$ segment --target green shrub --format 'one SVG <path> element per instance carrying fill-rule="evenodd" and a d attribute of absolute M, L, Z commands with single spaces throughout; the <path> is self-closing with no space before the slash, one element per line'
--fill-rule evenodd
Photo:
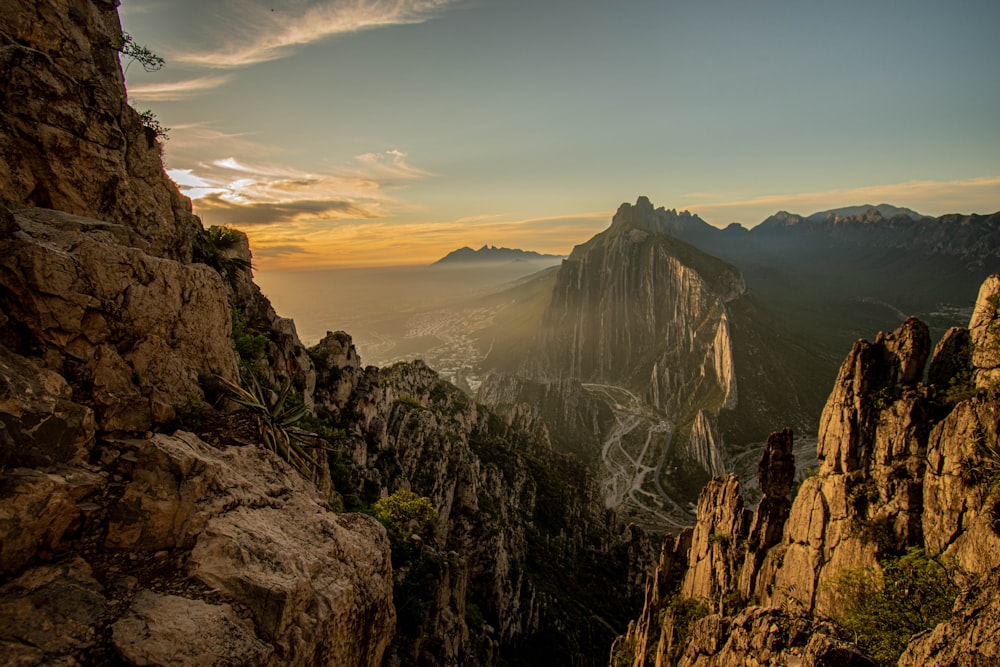
<path fill-rule="evenodd" d="M 611 657 L 610 667 L 630 667 L 634 663 L 636 648 L 634 639 L 629 639 L 628 641 L 624 641 L 614 648 Z"/>
<path fill-rule="evenodd" d="M 708 538 L 708 542 L 710 545 L 718 543 L 724 547 L 729 545 L 732 541 L 732 537 L 728 535 L 716 533 L 711 533 Z"/>
<path fill-rule="evenodd" d="M 674 634 L 672 645 L 677 655 L 684 650 L 691 633 L 694 623 L 709 614 L 709 607 L 703 602 L 676 594 L 671 600 L 658 614 L 658 623 L 662 628 L 668 616 L 672 618 Z"/>
<path fill-rule="evenodd" d="M 199 230 L 195 235 L 193 247 L 194 261 L 206 264 L 214 269 L 225 278 L 230 278 L 240 272 L 252 269 L 252 263 L 244 258 L 236 256 L 229 256 L 231 252 L 239 246 L 243 237 L 239 231 L 226 226 L 212 226 Z"/>
<path fill-rule="evenodd" d="M 862 568 L 853 568 L 842 571 L 832 583 L 838 598 L 838 607 L 833 615 L 834 621 L 853 634 L 856 643 L 881 665 L 894 665 L 913 635 L 932 628 L 949 617 L 958 590 L 944 566 L 937 561 L 927 557 L 922 548 L 911 548 L 905 555 L 883 561 L 881 572 Z"/>
<path fill-rule="evenodd" d="M 407 394 L 400 394 L 397 398 L 395 402 L 417 410 L 428 410 L 428 408 L 422 404 L 415 398 Z"/>
<path fill-rule="evenodd" d="M 239 308 L 234 308 L 232 312 L 232 340 L 237 353 L 243 361 L 254 362 L 264 353 L 270 342 L 269 336 L 264 332 L 249 323 L 244 313 Z"/>
<path fill-rule="evenodd" d="M 170 137 L 168 135 L 170 128 L 163 126 L 153 111 L 149 110 L 140 111 L 136 110 L 139 114 L 142 125 L 148 131 L 157 139 L 166 140 Z"/>

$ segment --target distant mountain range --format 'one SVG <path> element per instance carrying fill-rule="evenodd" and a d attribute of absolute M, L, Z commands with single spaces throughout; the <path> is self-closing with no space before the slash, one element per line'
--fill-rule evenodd
<path fill-rule="evenodd" d="M 849 206 L 815 213 L 805 217 L 784 211 L 780 211 L 760 223 L 759 228 L 783 227 L 798 224 L 802 222 L 813 223 L 835 222 L 846 219 L 857 218 L 873 222 L 901 217 L 917 220 L 930 217 L 904 207 L 899 207 L 884 203 L 876 206 L 870 205 Z"/>
<path fill-rule="evenodd" d="M 480 264 L 525 261 L 537 261 L 541 260 L 555 262 L 564 258 L 558 255 L 543 254 L 532 251 L 484 245 L 477 250 L 465 247 L 455 250 L 433 263 L 432 266 L 452 264 L 464 264 L 473 263 Z"/>

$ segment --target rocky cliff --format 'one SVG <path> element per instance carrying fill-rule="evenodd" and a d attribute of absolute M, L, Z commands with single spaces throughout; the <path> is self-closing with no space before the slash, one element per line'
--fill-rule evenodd
<path fill-rule="evenodd" d="M 997 468 L 1000 461 L 1000 406 L 995 374 L 1000 274 L 982 284 L 969 329 L 952 329 L 931 354 L 928 328 L 915 318 L 871 343 L 859 340 L 843 364 L 820 421 L 817 473 L 803 481 L 791 503 L 791 432 L 772 435 L 757 474 L 763 498 L 752 514 L 744 505 L 739 484 L 733 476 L 713 480 L 702 492 L 694 529 L 664 543 L 660 567 L 647 588 L 645 612 L 616 645 L 615 664 L 743 664 L 752 657 L 759 664 L 884 664 L 916 665 L 987 664 L 1000 658 L 995 614 L 1000 528 L 997 523 Z M 832 618 L 849 625 L 858 581 L 876 583 L 864 590 L 872 597 L 882 595 L 901 572 L 905 588 L 917 590 L 931 574 L 950 614 L 928 616 L 922 634 L 905 634 L 895 651 L 861 640 L 868 654 L 844 640 L 856 638 L 828 622 Z M 893 625 L 886 617 L 866 617 L 868 626 Z M 897 593 L 892 609 L 908 605 L 904 593 Z"/>
<path fill-rule="evenodd" d="M 191 258 L 194 234 L 202 225 L 191 212 L 191 202 L 181 195 L 162 169 L 160 145 L 154 132 L 145 128 L 139 114 L 128 103 L 116 45 L 121 34 L 116 0 L 70 1 L 38 3 L 8 2 L 0 11 L 0 31 L 3 35 L 0 59 L 4 73 L 2 107 L 0 117 L 0 200 L 16 206 L 47 208 L 129 227 L 143 237 L 155 255 L 184 261 Z"/>

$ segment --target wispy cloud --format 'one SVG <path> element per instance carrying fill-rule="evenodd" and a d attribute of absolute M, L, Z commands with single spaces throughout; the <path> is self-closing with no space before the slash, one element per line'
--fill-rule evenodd
<path fill-rule="evenodd" d="M 136 100 L 153 101 L 174 101 L 186 99 L 204 91 L 214 89 L 227 83 L 232 78 L 228 75 L 210 75 L 191 79 L 169 82 L 159 82 L 130 85 L 128 89 L 129 97 Z"/>
<path fill-rule="evenodd" d="M 888 203 L 908 207 L 929 215 L 940 215 L 948 213 L 993 213 L 1000 209 L 1000 177 L 991 176 L 964 180 L 942 181 L 914 181 L 902 183 L 802 193 L 775 194 L 728 201 L 705 201 L 689 203 L 677 208 L 689 210 L 716 224 L 724 224 L 736 219 L 751 227 L 780 209 L 806 215 L 823 210 L 852 205 Z"/>
<path fill-rule="evenodd" d="M 286 57 L 297 48 L 335 35 L 348 34 L 384 26 L 421 23 L 433 18 L 456 0 L 330 0 L 313 5 L 300 12 L 295 12 L 282 5 L 241 3 L 239 15 L 225 28 L 228 40 L 213 50 L 175 54 L 174 59 L 185 63 L 214 68 L 235 68 Z"/>
<path fill-rule="evenodd" d="M 392 149 L 379 153 L 367 153 L 356 156 L 355 159 L 362 163 L 369 171 L 376 174 L 404 179 L 410 179 L 421 178 L 432 174 L 408 164 L 406 160 L 408 154 L 398 150 Z"/>

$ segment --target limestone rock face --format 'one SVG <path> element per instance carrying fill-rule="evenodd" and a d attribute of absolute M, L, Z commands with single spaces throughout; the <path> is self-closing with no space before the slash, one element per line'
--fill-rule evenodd
<path fill-rule="evenodd" d="M 867 468 L 879 458 L 874 450 L 883 409 L 893 402 L 905 387 L 911 387 L 919 380 L 930 351 L 930 338 L 926 325 L 911 317 L 900 329 L 888 335 L 880 334 L 874 343 L 858 341 L 841 367 L 832 393 L 821 417 L 818 450 L 822 473 L 843 473 Z M 883 453 L 891 457 L 892 451 Z"/>
<path fill-rule="evenodd" d="M 746 540 L 746 553 L 740 574 L 739 589 L 740 597 L 745 600 L 766 599 L 778 565 L 778 555 L 771 552 L 772 547 L 780 543 L 791 508 L 791 502 L 787 497 L 791 490 L 795 472 L 795 464 L 793 452 L 793 436 L 790 429 L 785 429 L 781 432 L 772 433 L 768 440 L 758 468 L 758 483 L 763 495 L 754 514 Z"/>
<path fill-rule="evenodd" d="M 176 408 L 195 397 L 202 397 L 198 374 L 215 374 L 232 379 L 237 377 L 235 353 L 230 342 L 231 318 L 219 274 L 202 264 L 184 264 L 149 254 L 149 244 L 128 227 L 38 208 L 20 210 L 15 216 L 18 231 L 0 241 L 0 308 L 8 318 L 0 333 L 9 347 L 42 357 L 49 368 L 70 378 L 79 395 L 89 397 L 101 429 L 139 431 L 172 419 Z"/>
<path fill-rule="evenodd" d="M 774 576 L 774 595 L 766 601 L 775 604 L 791 598 L 807 610 L 828 613 L 833 603 L 829 580 L 846 567 L 876 567 L 877 543 L 864 535 L 864 526 L 884 526 L 896 544 L 903 547 L 922 543 L 922 483 L 929 426 L 926 392 L 916 386 L 931 348 L 926 326 L 912 318 L 890 335 L 880 334 L 874 343 L 859 340 L 844 363 L 821 418 L 817 453 L 820 463 L 819 476 L 805 480 L 790 512 L 781 549 L 783 563 Z"/>
<path fill-rule="evenodd" d="M 989 451 L 1000 452 L 1000 412 L 996 400 L 978 397 L 960 403 L 931 433 L 927 453 L 927 470 L 923 482 L 924 509 L 922 519 L 926 545 L 929 551 L 954 561 L 962 571 L 982 573 L 1000 566 L 1000 537 L 994 508 L 999 500 L 988 485 L 988 471 L 996 468 L 998 462 L 990 459 Z"/>
<path fill-rule="evenodd" d="M 984 282 L 979 292 L 969 327 L 970 335 L 974 348 L 972 361 L 976 369 L 975 380 L 978 388 L 988 388 L 996 386 L 1000 380 L 1000 274 L 994 274 Z"/>
<path fill-rule="evenodd" d="M 664 516 L 677 527 L 687 521 L 683 507 L 695 499 L 698 482 L 726 473 L 726 453 L 718 418 L 720 411 L 732 411 L 739 401 L 729 307 L 747 293 L 741 274 L 735 268 L 701 252 L 669 234 L 674 223 L 693 216 L 654 208 L 647 198 L 640 198 L 635 205 L 622 204 L 608 229 L 576 248 L 561 266 L 537 330 L 531 355 L 526 355 L 519 372 L 531 381 L 552 386 L 550 396 L 561 395 L 567 404 L 581 405 L 572 381 L 590 393 L 587 402 L 605 402 L 603 409 L 587 411 L 594 444 L 579 442 L 568 451 L 588 450 L 583 457 L 599 461 L 607 505 L 624 508 L 640 526 L 662 526 Z M 552 434 L 567 422 L 562 416 L 572 410 L 551 403 L 541 410 Z M 677 477 L 699 481 L 662 480 L 664 470 L 677 470 Z M 640 503 L 632 489 L 641 489 L 641 497 L 653 499 L 651 504 Z"/>
<path fill-rule="evenodd" d="M 362 371 L 360 359 L 349 335 L 341 331 L 334 333 L 329 332 L 312 350 L 313 356 L 320 360 L 317 369 L 317 386 L 319 390 L 316 396 L 317 401 L 330 407 L 339 409 L 344 406 L 356 386 Z"/>
<path fill-rule="evenodd" d="M 681 587 L 683 597 L 710 600 L 717 598 L 717 591 L 735 588 L 738 575 L 736 554 L 742 541 L 746 538 L 750 522 L 750 512 L 743 507 L 743 501 L 736 476 L 731 474 L 723 479 L 714 479 L 704 488 L 698 503 L 698 520 L 695 525 L 688 558 L 689 566 Z"/>
<path fill-rule="evenodd" d="M 742 501 L 719 479 L 706 486 L 703 497 L 713 500 L 700 505 L 691 547 L 663 564 L 647 587 L 646 609 L 615 646 L 639 666 L 655 651 L 657 665 L 676 664 L 873 664 L 823 620 L 838 612 L 832 582 L 848 567 L 878 571 L 884 558 L 916 546 L 946 565 L 964 590 L 956 601 L 952 618 L 912 638 L 899 665 L 993 664 L 998 658 L 997 590 L 1000 576 L 1000 491 L 996 490 L 1000 460 L 1000 392 L 991 375 L 996 297 L 1000 276 L 993 276 L 983 285 L 969 329 L 952 329 L 936 348 L 926 384 L 920 382 L 930 345 L 925 326 L 912 318 L 895 332 L 856 344 L 842 367 L 823 414 L 818 443 L 819 473 L 804 479 L 790 507 L 781 495 L 791 488 L 791 432 L 771 435 L 757 475 L 764 495 L 748 526 L 745 557 L 737 580 L 732 575 L 739 556 L 721 550 L 706 557 L 704 531 L 719 530 L 721 516 L 731 517 Z M 700 601 L 709 615 L 691 626 L 691 641 L 681 655 L 675 635 L 680 607 L 665 602 L 671 589 Z M 666 620 L 658 632 L 649 622 L 659 614 Z M 797 628 L 808 628 L 806 640 L 797 639 Z"/>
<path fill-rule="evenodd" d="M 0 14 L 0 67 L 5 73 L 0 101 L 0 154 L 11 157 L 0 161 L 0 201 L 16 206 L 49 208 L 132 227 L 148 242 L 153 255 L 190 261 L 194 233 L 201 225 L 192 214 L 190 201 L 181 195 L 164 172 L 161 161 L 161 149 L 154 134 L 144 128 L 137 112 L 127 104 L 122 71 L 113 45 L 121 33 L 116 1 L 57 0 L 37 3 L 6 3 Z"/>
<path fill-rule="evenodd" d="M 128 613 L 112 625 L 114 645 L 125 660 L 135 665 L 200 665 L 237 664 L 255 667 L 266 665 L 273 652 L 267 645 L 257 639 L 253 633 L 228 605 L 214 605 L 173 595 L 163 595 L 143 590 L 134 599 Z"/>
<path fill-rule="evenodd" d="M 715 394 L 719 407 L 735 400 L 736 389 L 725 304 L 746 292 L 739 271 L 659 232 L 660 222 L 648 199 L 642 198 L 633 206 L 623 205 L 615 216 L 610 229 L 577 248 L 563 264 L 540 330 L 536 359 L 530 361 L 529 376 L 547 378 L 572 377 L 584 382 L 619 384 L 647 396 L 650 403 L 671 413 L 681 414 L 703 404 L 705 393 Z"/>
<path fill-rule="evenodd" d="M 0 624 L 0 663 L 29 653 L 51 661 L 76 654 L 100 663 L 110 647 L 102 642 L 104 629 L 112 628 L 114 648 L 131 664 L 208 664 L 301 665 L 378 665 L 395 629 L 389 547 L 383 528 L 368 516 L 331 513 L 313 488 L 285 464 L 259 446 L 213 448 L 190 433 L 179 432 L 174 436 L 158 434 L 143 440 L 108 440 L 100 455 L 124 482 L 123 489 L 103 475 L 73 468 L 47 474 L 27 469 L 8 470 L 1 479 L 0 525 L 4 530 L 0 560 L 3 573 L 18 573 L 18 579 L 0 590 L 0 607 L 10 611 L 10 624 Z M 74 622 L 58 636 L 74 639 L 36 643 L 14 625 L 51 627 Z M 30 608 L 54 593 L 34 592 L 40 586 L 70 587 L 65 608 L 56 605 L 32 617 Z M 38 561 L 68 552 L 73 543 L 87 545 L 68 569 L 63 565 L 37 565 Z M 86 595 L 87 606 L 73 610 L 73 596 Z M 121 494 L 106 514 L 99 505 Z M 177 593 L 161 594 L 164 586 Z"/>
<path fill-rule="evenodd" d="M 63 377 L 52 371 L 40 368 L 33 361 L 13 354 L 0 345 L 0 472 L 9 467 L 43 466 L 83 460 L 85 447 L 91 443 L 95 435 L 94 413 L 88 408 L 72 401 L 72 391 Z"/>
<path fill-rule="evenodd" d="M 724 667 L 741 667 L 746 665 L 773 666 L 796 664 L 806 667 L 874 667 L 875 663 L 855 646 L 843 640 L 837 628 L 829 623 L 819 622 L 805 615 L 792 613 L 783 610 L 748 607 L 729 619 L 713 615 L 700 620 L 693 626 L 691 639 L 676 665 L 686 667 L 708 664 Z"/>

